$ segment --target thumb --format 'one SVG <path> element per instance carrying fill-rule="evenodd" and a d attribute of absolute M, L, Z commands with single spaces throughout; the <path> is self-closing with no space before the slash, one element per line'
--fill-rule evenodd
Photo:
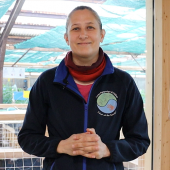
<path fill-rule="evenodd" d="M 95 129 L 93 128 L 87 128 L 86 131 L 89 132 L 91 133 L 89 134 L 96 134 Z"/>
<path fill-rule="evenodd" d="M 92 134 L 89 132 L 85 132 L 85 134 Z"/>

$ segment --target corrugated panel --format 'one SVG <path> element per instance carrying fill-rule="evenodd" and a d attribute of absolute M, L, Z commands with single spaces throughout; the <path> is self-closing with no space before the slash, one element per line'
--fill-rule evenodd
<path fill-rule="evenodd" d="M 145 40 L 146 28 L 146 17 L 145 0 L 138 1 L 134 0 L 124 0 L 120 2 L 120 4 L 118 0 L 110 1 L 112 0 L 107 0 L 104 4 L 100 5 L 83 3 L 83 5 L 88 5 L 98 12 L 101 18 L 103 25 L 103 27 L 106 31 L 106 35 L 104 40 L 101 46 L 104 51 L 110 51 L 125 52 L 130 54 L 132 53 L 137 55 L 145 53 L 146 39 Z M 37 47 L 48 48 L 59 48 L 66 51 L 70 50 L 69 46 L 65 42 L 63 36 L 65 32 L 65 27 L 63 24 L 59 26 L 46 32 L 31 39 L 15 45 L 16 48 L 21 49 Z M 54 52 L 53 54 L 41 52 L 37 53 L 38 52 L 31 53 L 31 50 L 23 59 L 18 62 L 28 62 L 33 63 L 42 62 L 46 65 L 53 63 L 59 64 L 63 57 L 60 58 L 61 54 L 58 54 L 58 58 L 54 61 L 49 59 L 53 57 L 55 58 L 56 54 Z M 132 65 L 137 66 L 137 62 L 131 59 L 127 62 L 126 57 L 124 56 L 116 56 L 116 59 L 121 58 L 120 62 L 114 62 L 115 65 L 128 66 Z M 82 3 L 68 2 L 69 10 L 65 7 L 63 10 L 59 9 L 63 3 L 62 1 L 57 7 L 57 12 L 67 14 L 77 5 L 82 5 Z M 15 62 L 22 54 L 16 54 L 11 57 L 7 53 L 5 58 L 6 62 Z M 145 64 L 145 59 L 139 58 L 137 60 L 144 68 Z M 44 8 L 39 6 L 37 10 L 41 10 Z M 50 10 L 50 12 L 54 11 L 53 6 Z M 114 60 L 113 54 L 109 57 Z M 27 35 L 24 31 L 19 33 Z M 35 30 L 31 33 L 36 35 Z M 58 2 L 56 2 L 56 0 L 54 4 Z"/>
<path fill-rule="evenodd" d="M 0 0 L 0 18 L 6 13 L 8 9 L 12 4 L 15 0 Z"/>
<path fill-rule="evenodd" d="M 96 5 L 95 10 L 97 11 L 102 10 L 99 13 L 102 21 L 103 27 L 106 31 L 106 35 L 103 42 L 101 45 L 104 50 L 110 51 L 114 51 L 131 53 L 140 54 L 145 52 L 145 39 L 146 29 L 145 31 L 146 23 L 146 17 L 145 0 L 138 1 L 134 0 L 125 0 L 120 2 L 123 4 L 121 7 L 115 5 L 119 4 L 118 1 L 107 1 L 103 4 L 111 3 L 111 5 Z M 35 47 L 50 48 L 59 48 L 63 50 L 68 50 L 70 49 L 63 38 L 65 31 L 65 26 L 61 25 L 45 33 L 35 37 L 27 41 L 15 45 L 16 48 L 31 48 Z"/>

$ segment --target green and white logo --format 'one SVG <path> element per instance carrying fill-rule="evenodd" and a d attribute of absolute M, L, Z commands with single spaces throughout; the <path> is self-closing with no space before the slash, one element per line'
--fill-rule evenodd
<path fill-rule="evenodd" d="M 114 92 L 108 91 L 104 91 L 100 93 L 97 96 L 97 106 L 100 111 L 99 114 L 106 116 L 111 116 L 115 114 L 115 111 L 117 107 L 117 98 L 118 98 L 116 94 Z"/>

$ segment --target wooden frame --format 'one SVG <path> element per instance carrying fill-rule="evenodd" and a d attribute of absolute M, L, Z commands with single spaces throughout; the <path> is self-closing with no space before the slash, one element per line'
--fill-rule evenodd
<path fill-rule="evenodd" d="M 23 108 L 27 108 L 27 104 L 0 104 L 0 109 L 2 109 L 12 107 Z"/>
<path fill-rule="evenodd" d="M 154 85 L 155 83 L 154 102 L 154 138 L 153 169 L 156 170 L 169 170 L 170 168 L 170 112 L 170 11 L 169 9 L 170 5 L 170 1 L 168 0 L 155 0 L 155 18 L 154 20 L 155 24 L 154 28 L 155 30 L 155 36 L 154 34 L 155 40 L 155 80 Z"/>
<path fill-rule="evenodd" d="M 152 38 L 153 40 L 152 34 L 153 30 L 152 19 L 153 14 L 152 5 L 152 0 L 148 0 L 146 1 L 147 11 L 147 66 L 146 71 L 147 69 L 146 84 L 147 84 L 146 89 L 146 107 L 145 105 L 146 114 L 148 122 L 149 128 L 149 135 L 151 139 L 152 137 L 152 95 L 153 97 L 152 90 L 152 67 L 153 62 L 152 57 L 152 45 L 153 43 Z M 146 155 L 145 156 L 144 167 L 145 165 L 145 170 L 150 170 L 151 168 L 151 145 L 150 148 L 148 150 Z M 12 118 L 9 120 L 13 120 L 12 115 L 8 117 L 7 118 L 7 119 Z M 18 151 L 19 152 L 18 154 L 22 155 L 23 153 Z M 0 153 L 0 158 L 1 156 L 4 153 Z M 12 150 L 12 152 L 7 155 L 9 155 L 14 152 Z M 162 168 L 158 168 L 159 170 Z M 18 119 L 21 120 L 22 118 Z M 17 150 L 16 153 L 17 154 Z M 155 168 L 154 170 L 156 170 Z"/>
<path fill-rule="evenodd" d="M 152 164 L 152 114 L 153 106 L 152 108 L 153 98 L 153 80 L 152 82 L 153 76 L 153 1 L 151 0 L 146 0 L 146 45 L 146 52 L 147 50 L 146 57 L 147 66 L 146 69 L 146 94 L 145 111 L 146 115 L 148 124 L 148 130 L 149 136 L 151 140 L 151 143 L 148 149 L 146 154 L 144 156 L 144 170 L 151 170 Z"/>
<path fill-rule="evenodd" d="M 22 157 L 27 158 L 32 158 L 36 157 L 36 156 L 28 154 L 24 152 L 23 151 L 21 148 L 17 148 L 11 149 L 12 148 L 8 149 L 3 149 L 3 147 L 0 151 L 0 158 L 3 159 L 12 159 L 16 158 L 14 159 L 19 158 L 24 158 Z"/>
<path fill-rule="evenodd" d="M 26 111 L 24 110 L 18 110 L 14 111 L 7 111 L 3 112 L 5 111 L 1 112 L 0 113 L 0 121 L 9 120 L 24 120 L 25 115 Z"/>

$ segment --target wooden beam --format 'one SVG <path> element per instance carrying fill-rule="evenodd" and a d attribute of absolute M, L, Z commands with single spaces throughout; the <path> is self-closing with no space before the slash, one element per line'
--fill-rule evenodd
<path fill-rule="evenodd" d="M 3 69 L 4 63 L 5 53 L 6 49 L 5 51 L 6 45 L 6 39 L 3 39 L 5 40 L 1 43 L 3 44 L 0 44 L 0 103 L 3 103 Z"/>
<path fill-rule="evenodd" d="M 26 41 L 32 38 L 33 38 L 33 36 L 29 36 L 25 37 L 26 36 L 19 36 L 11 35 L 9 36 L 8 37 L 7 41 L 8 47 L 7 45 L 6 49 L 14 49 L 14 46 L 12 46 L 18 43 L 22 43 L 20 42 Z"/>
<path fill-rule="evenodd" d="M 17 28 L 28 29 L 32 29 L 45 30 L 49 30 L 54 28 L 58 25 L 54 26 L 40 25 L 36 25 L 22 24 L 17 24 L 17 23 L 13 25 L 13 28 Z M 0 23 L 0 27 L 5 27 L 6 23 Z"/>
<path fill-rule="evenodd" d="M 8 39 L 14 39 L 23 40 L 27 40 L 33 37 L 31 36 L 22 36 L 14 35 L 10 35 L 9 34 Z"/>
<path fill-rule="evenodd" d="M 31 68 L 52 68 L 58 66 L 58 64 L 53 64 L 43 65 L 43 63 L 18 63 L 16 64 L 18 67 Z M 143 69 L 146 70 L 146 68 L 144 67 L 140 68 L 142 67 L 132 66 L 115 66 L 117 68 L 124 70 L 130 70 L 139 71 L 143 71 Z M 12 62 L 4 62 L 4 67 L 11 67 L 14 63 Z M 114 63 L 112 64 L 114 65 Z"/>
<path fill-rule="evenodd" d="M 11 107 L 23 108 L 27 108 L 27 104 L 0 104 L 0 109 L 3 109 Z"/>
<path fill-rule="evenodd" d="M 28 49 L 18 60 L 11 66 L 14 67 L 26 54 L 32 49 Z"/>
<path fill-rule="evenodd" d="M 160 0 L 155 0 L 155 10 L 154 25 L 155 35 L 154 33 L 155 44 L 154 48 L 155 58 L 155 75 L 157 76 L 154 76 L 154 99 L 155 97 L 154 104 L 154 140 L 153 159 L 153 169 L 156 170 L 160 170 L 161 168 L 161 161 L 162 159 L 161 150 L 162 124 L 162 1 Z"/>
<path fill-rule="evenodd" d="M 152 170 L 152 154 L 153 150 L 152 131 L 153 123 L 152 125 L 153 111 L 153 72 L 154 74 L 153 65 L 153 25 L 153 0 L 147 0 L 146 3 L 146 52 L 147 50 L 146 57 L 146 78 L 145 95 L 146 93 L 145 107 L 145 111 L 147 119 L 148 125 L 148 133 L 151 140 L 151 143 L 145 155 L 144 156 L 144 170 Z"/>
<path fill-rule="evenodd" d="M 18 15 L 19 14 L 22 7 L 25 1 L 26 0 L 17 0 L 13 9 L 5 27 L 2 34 L 0 38 L 0 103 L 3 103 L 3 67 L 5 55 L 6 47 L 7 38 L 13 26 Z"/>
<path fill-rule="evenodd" d="M 1 121 L 10 120 L 24 120 L 25 115 L 26 111 L 27 110 L 18 110 L 14 111 L 1 111 L 0 114 L 0 119 Z"/>
<path fill-rule="evenodd" d="M 162 0 L 163 4 L 162 5 L 163 9 L 162 10 L 162 21 L 163 21 L 162 25 L 163 33 L 163 41 L 162 46 L 163 44 L 162 52 L 163 56 L 162 61 L 162 66 L 163 70 L 162 79 L 162 121 L 162 154 L 161 152 L 162 157 L 161 166 L 161 170 L 165 170 L 170 169 L 170 125 L 170 1 L 168 0 Z"/>
<path fill-rule="evenodd" d="M 17 158 L 15 159 L 20 158 L 35 158 L 36 156 L 28 154 L 29 153 L 22 152 L 24 151 L 20 148 L 4 148 L 6 149 L 2 148 L 1 147 L 0 154 L 0 158 L 3 159 L 12 159 Z"/>
<path fill-rule="evenodd" d="M 17 0 L 15 5 L 7 22 L 4 27 L 5 27 L 2 34 L 0 38 L 0 46 L 3 42 L 5 38 L 6 40 L 14 24 L 16 19 L 20 12 L 23 5 L 25 1 L 26 0 Z"/>
<path fill-rule="evenodd" d="M 32 11 L 27 11 L 21 10 L 20 14 L 18 15 L 20 16 L 31 17 L 46 18 L 62 19 L 66 19 L 67 17 L 67 15 L 59 14 L 58 13 L 54 14 L 48 13 L 44 13 Z M 10 15 L 11 13 L 10 9 L 5 15 Z"/>
<path fill-rule="evenodd" d="M 170 168 L 170 112 L 170 56 L 170 20 L 170 9 L 169 11 L 170 1 L 168 0 L 155 0 L 155 43 L 154 41 L 155 47 L 155 94 L 154 99 L 155 97 L 154 110 L 154 118 L 154 154 L 153 152 L 154 158 L 154 164 L 153 169 L 156 170 L 169 170 Z"/>
<path fill-rule="evenodd" d="M 67 52 L 70 50 L 65 50 L 57 48 L 47 48 L 35 47 L 30 50 L 35 51 L 39 51 L 54 52 Z M 104 51 L 106 54 L 111 55 L 134 55 L 134 56 L 138 54 L 128 53 L 130 52 L 125 52 L 111 51 Z M 11 50 L 29 50 L 27 49 L 17 49 L 12 45 L 8 46 L 7 45 L 6 49 Z M 142 54 L 139 55 L 141 56 L 146 56 L 146 54 L 144 53 Z M 30 39 L 29 36 L 28 38 Z M 12 38 L 11 36 L 10 38 Z"/>
<path fill-rule="evenodd" d="M 35 47 L 30 50 L 35 51 L 51 52 L 67 52 L 67 50 L 63 50 L 58 48 L 45 48 Z M 24 50 L 22 51 L 26 50 L 24 51 L 28 50 L 28 48 L 26 49 L 17 49 L 12 45 L 8 46 L 5 48 L 8 50 Z"/>
<path fill-rule="evenodd" d="M 18 67 L 31 68 L 52 68 L 58 66 L 58 64 L 54 64 L 44 65 L 40 63 L 18 63 L 16 64 Z M 11 67 L 14 63 L 15 62 L 4 62 L 4 67 Z"/>

